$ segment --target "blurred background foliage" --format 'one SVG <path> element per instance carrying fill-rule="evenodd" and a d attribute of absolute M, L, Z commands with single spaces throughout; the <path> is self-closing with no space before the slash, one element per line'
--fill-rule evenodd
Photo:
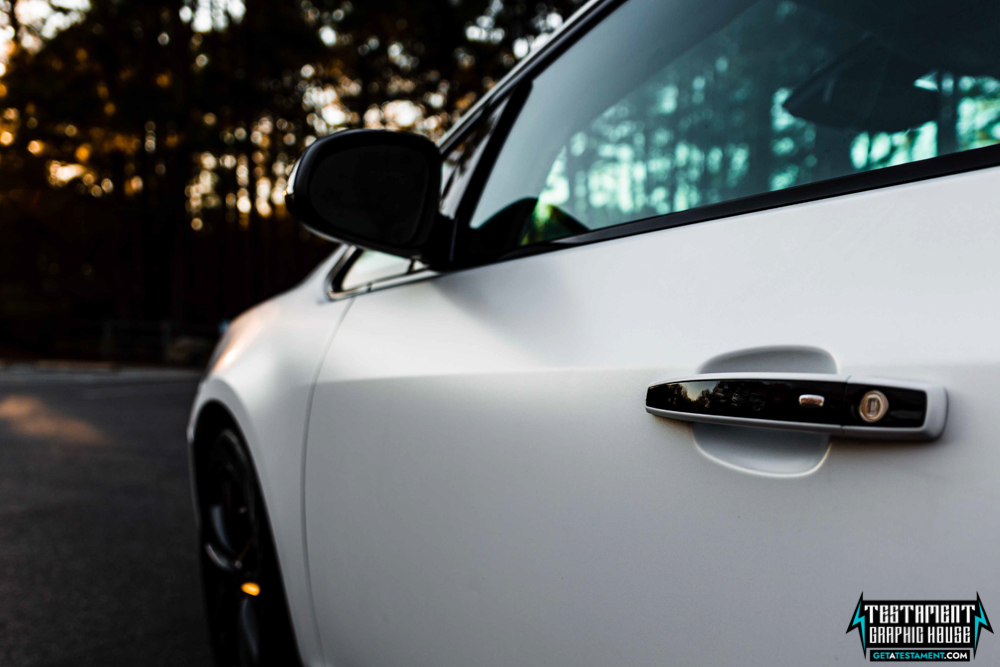
<path fill-rule="evenodd" d="M 282 194 L 292 161 L 315 137 L 353 127 L 388 128 L 439 136 L 492 85 L 558 27 L 582 0 L 176 0 L 0 0 L 0 359 L 55 357 L 131 362 L 200 363 L 226 321 L 253 304 L 292 286 L 334 248 L 302 231 L 287 215 Z"/>

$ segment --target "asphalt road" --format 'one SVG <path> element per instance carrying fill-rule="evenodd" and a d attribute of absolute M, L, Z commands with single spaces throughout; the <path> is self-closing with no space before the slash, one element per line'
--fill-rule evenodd
<path fill-rule="evenodd" d="M 181 371 L 66 372 L 10 368 L 0 370 L 0 665 L 7 667 L 36 666 L 209 666 L 210 658 L 200 599 L 184 427 L 199 376 Z"/>

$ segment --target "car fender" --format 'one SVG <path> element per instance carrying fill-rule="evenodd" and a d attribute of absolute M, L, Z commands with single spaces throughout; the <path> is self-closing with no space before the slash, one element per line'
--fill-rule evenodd
<path fill-rule="evenodd" d="M 306 427 L 316 374 L 329 345 L 350 304 L 350 300 L 331 302 L 326 293 L 326 276 L 346 249 L 340 248 L 297 287 L 255 307 L 234 320 L 213 353 L 207 373 L 199 385 L 186 432 L 192 451 L 203 444 L 198 439 L 202 418 L 221 407 L 241 432 L 257 473 L 276 544 L 278 556 L 301 656 L 305 664 L 324 663 L 313 617 L 303 526 L 302 490 Z"/>

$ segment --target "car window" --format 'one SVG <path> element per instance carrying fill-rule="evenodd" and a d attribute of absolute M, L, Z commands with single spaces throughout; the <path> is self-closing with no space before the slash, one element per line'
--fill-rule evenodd
<path fill-rule="evenodd" d="M 673 212 L 1000 143 L 1000 19 L 991 1 L 966 0 L 957 4 L 930 0 L 723 0 L 710 3 L 630 0 L 587 34 L 534 80 L 529 96 L 500 153 L 467 228 L 460 230 L 460 249 L 495 255 L 518 247 Z"/>
<path fill-rule="evenodd" d="M 507 106 L 509 98 L 505 98 L 483 112 L 482 117 L 474 122 L 470 128 L 447 153 L 444 157 L 442 179 L 441 214 L 455 219 L 459 213 L 459 208 L 466 190 L 504 111 Z"/>

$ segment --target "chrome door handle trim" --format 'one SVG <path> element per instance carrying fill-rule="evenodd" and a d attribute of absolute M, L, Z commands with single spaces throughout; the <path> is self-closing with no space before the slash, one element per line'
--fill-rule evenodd
<path fill-rule="evenodd" d="M 807 407 L 823 407 L 825 404 L 825 397 L 817 394 L 803 394 L 799 396 L 798 402 L 800 406 Z"/>
<path fill-rule="evenodd" d="M 700 374 L 673 379 L 651 385 L 647 391 L 646 411 L 653 415 L 681 421 L 807 431 L 860 439 L 911 440 L 931 440 L 939 437 L 944 428 L 947 415 L 947 393 L 941 385 L 891 379 L 812 373 L 749 373 Z M 859 408 L 861 398 L 876 393 L 890 402 L 882 422 L 869 424 L 860 416 Z"/>

